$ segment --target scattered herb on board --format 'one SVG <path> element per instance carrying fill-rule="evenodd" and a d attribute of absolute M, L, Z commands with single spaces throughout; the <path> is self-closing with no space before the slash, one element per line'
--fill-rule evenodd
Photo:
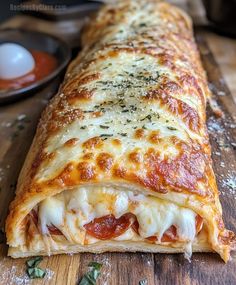
<path fill-rule="evenodd" d="M 95 285 L 98 278 L 101 272 L 100 271 L 102 267 L 102 264 L 95 262 L 90 262 L 88 266 L 90 267 L 90 270 L 84 275 L 79 283 L 79 285 Z"/>
<path fill-rule="evenodd" d="M 147 285 L 148 284 L 147 279 L 144 279 L 139 281 L 139 285 Z"/>
<path fill-rule="evenodd" d="M 43 258 L 39 256 L 37 257 L 35 257 L 27 261 L 26 260 L 27 269 L 26 271 L 29 277 L 29 278 L 33 279 L 40 278 L 44 278 L 46 274 L 46 271 L 38 267 L 37 267 L 42 260 Z"/>
<path fill-rule="evenodd" d="M 37 267 L 32 267 L 34 268 L 28 268 L 27 271 L 28 276 L 32 279 L 40 278 L 44 278 L 46 273 L 45 270 L 42 269 Z"/>
<path fill-rule="evenodd" d="M 39 256 L 34 258 L 33 258 L 27 261 L 26 262 L 27 266 L 31 268 L 33 267 L 37 267 L 37 265 L 41 262 L 43 258 Z"/>

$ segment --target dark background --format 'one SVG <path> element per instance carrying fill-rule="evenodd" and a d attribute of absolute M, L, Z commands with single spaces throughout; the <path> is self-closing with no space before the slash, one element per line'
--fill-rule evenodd
<path fill-rule="evenodd" d="M 17 11 L 11 11 L 10 8 L 10 4 L 18 5 L 19 4 L 23 2 L 24 1 L 16 0 L 9 0 L 11 1 L 5 0 L 7 1 L 1 1 L 0 8 L 0 22 L 2 22 L 7 19 L 7 18 L 12 16 L 18 13 Z"/>
<path fill-rule="evenodd" d="M 28 2 L 30 1 L 16 0 L 2 0 L 0 6 L 0 23 L 7 19 L 8 18 L 16 14 L 21 13 L 18 11 L 13 11 L 9 8 L 11 4 L 15 5 L 19 5 L 19 4 Z M 63 5 L 67 7 L 80 4 L 89 2 L 90 1 L 82 0 L 42 0 L 40 1 L 34 1 L 35 3 L 39 2 L 46 5 Z"/>

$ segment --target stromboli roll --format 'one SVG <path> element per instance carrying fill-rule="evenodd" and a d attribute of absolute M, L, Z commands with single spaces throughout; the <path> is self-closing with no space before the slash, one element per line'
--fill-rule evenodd
<path fill-rule="evenodd" d="M 43 113 L 33 142 L 20 175 L 15 198 L 10 207 L 10 211 L 6 224 L 7 241 L 9 245 L 9 256 L 16 257 L 76 252 L 131 251 L 184 253 L 189 257 L 193 251 L 216 251 L 226 262 L 229 258 L 230 251 L 234 246 L 234 234 L 225 229 L 222 219 L 222 212 L 214 174 L 212 168 L 211 153 L 206 126 L 206 101 L 210 96 L 205 75 L 193 37 L 191 20 L 183 11 L 166 3 L 157 1 L 120 1 L 117 3 L 104 6 L 85 29 L 82 39 L 83 49 L 76 59 L 70 64 L 63 83 L 58 93 L 49 104 Z"/>

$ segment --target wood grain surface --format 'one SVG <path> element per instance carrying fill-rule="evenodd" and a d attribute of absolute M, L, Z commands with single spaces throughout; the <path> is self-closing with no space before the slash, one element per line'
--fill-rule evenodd
<path fill-rule="evenodd" d="M 138 284 L 140 280 L 147 279 L 149 285 L 154 284 L 173 284 L 177 285 L 198 284 L 222 284 L 236 284 L 236 254 L 232 259 L 226 266 L 217 254 L 194 254 L 190 263 L 180 254 L 173 255 L 169 254 L 121 253 L 110 253 L 97 255 L 89 254 L 65 255 L 45 257 L 40 265 L 43 268 L 47 268 L 47 274 L 44 279 L 31 281 L 26 275 L 25 259 L 14 260 L 6 256 L 7 248 L 2 233 L 0 248 L 0 285 L 48 284 L 65 285 L 77 285 L 81 277 L 88 269 L 88 262 L 97 261 L 103 264 L 102 273 L 97 284 L 117 285 Z M 208 75 L 209 85 L 217 102 L 224 114 L 224 118 L 217 118 L 209 107 L 208 110 L 208 126 L 212 148 L 212 155 L 224 213 L 224 218 L 227 228 L 236 231 L 236 163 L 235 143 L 236 133 L 235 114 L 236 108 L 229 90 L 223 78 L 215 60 L 202 36 L 202 31 L 197 31 L 196 36 L 203 63 Z M 22 101 L 0 108 L 0 184 L 1 188 L 0 195 L 0 225 L 3 230 L 9 203 L 13 198 L 17 178 L 34 134 L 38 119 L 43 108 L 59 84 L 55 82 L 34 96 Z"/>

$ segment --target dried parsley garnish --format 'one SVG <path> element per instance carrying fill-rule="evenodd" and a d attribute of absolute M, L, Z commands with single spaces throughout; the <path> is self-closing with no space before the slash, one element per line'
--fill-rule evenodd
<path fill-rule="evenodd" d="M 109 127 L 110 126 L 100 125 L 99 124 L 100 128 L 104 129 L 108 129 Z"/>
<path fill-rule="evenodd" d="M 44 278 L 46 274 L 46 271 L 38 267 L 37 267 L 42 260 L 43 258 L 39 256 L 38 256 L 26 261 L 27 269 L 26 271 L 29 277 L 29 278 L 33 279 L 40 278 Z"/>
<path fill-rule="evenodd" d="M 169 126 L 167 126 L 167 129 L 172 130 L 172 131 L 177 130 L 176 128 Z"/>
<path fill-rule="evenodd" d="M 102 267 L 102 264 L 95 262 L 90 262 L 88 266 L 91 268 L 90 271 L 89 271 L 84 275 L 79 283 L 79 285 L 96 285 L 96 282 L 101 272 L 100 271 Z"/>
<path fill-rule="evenodd" d="M 148 284 L 147 279 L 144 279 L 139 281 L 139 285 L 147 285 Z"/>

